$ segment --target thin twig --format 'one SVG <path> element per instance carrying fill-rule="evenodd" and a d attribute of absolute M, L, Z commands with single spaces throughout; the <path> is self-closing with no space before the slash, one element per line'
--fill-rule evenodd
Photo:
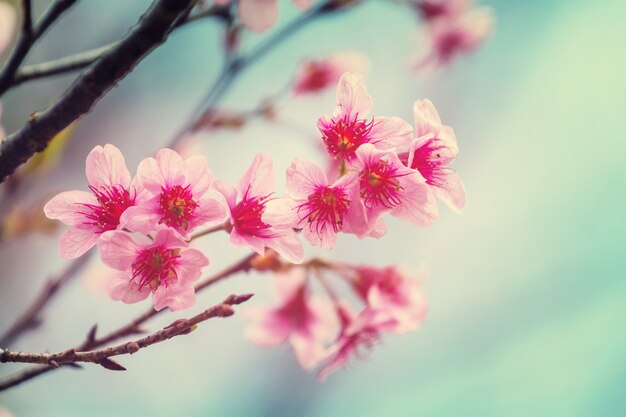
<path fill-rule="evenodd" d="M 104 53 L 96 62 L 86 69 L 54 104 L 41 113 L 34 113 L 25 126 L 0 143 L 0 182 L 2 182 L 22 164 L 37 152 L 43 151 L 53 137 L 74 121 L 91 110 L 94 104 L 122 79 L 150 52 L 164 41 L 180 17 L 186 15 L 196 0 L 155 0 L 151 7 L 131 30 L 118 44 L 115 48 Z"/>
<path fill-rule="evenodd" d="M 18 338 L 26 332 L 39 326 L 42 320 L 40 316 L 42 311 L 54 297 L 60 289 L 76 275 L 89 260 L 93 250 L 70 263 L 64 271 L 57 276 L 48 280 L 37 297 L 32 304 L 16 321 L 5 333 L 0 339 L 0 346 L 7 346 L 13 344 Z"/>
<path fill-rule="evenodd" d="M 102 337 L 96 337 L 97 326 L 93 326 L 82 344 L 76 347 L 76 351 L 84 351 L 96 349 L 131 335 L 142 333 L 145 331 L 140 326 L 157 315 L 164 313 L 166 309 L 157 311 L 151 308 L 130 322 Z M 213 285 L 238 272 L 250 270 L 250 263 L 256 254 L 252 253 L 243 258 L 229 267 L 214 275 L 202 281 L 195 286 L 195 291 L 197 293 Z M 36 366 L 19 372 L 0 381 L 0 392 L 16 386 L 31 379 L 54 370 L 58 368 L 52 366 Z"/>
<path fill-rule="evenodd" d="M 108 358 L 126 354 L 132 354 L 143 348 L 165 341 L 176 336 L 188 333 L 198 324 L 212 318 L 219 317 L 228 317 L 234 314 L 232 306 L 240 304 L 250 299 L 254 294 L 246 294 L 244 295 L 231 295 L 221 303 L 210 308 L 188 319 L 179 320 L 148 336 L 115 346 L 93 351 L 81 352 L 71 349 L 55 353 L 39 353 L 19 352 L 0 349 L 0 362 L 12 362 L 46 364 L 54 366 L 79 362 L 86 362 L 97 363 L 110 370 L 127 370 L 122 366 Z"/>
<path fill-rule="evenodd" d="M 115 41 L 106 45 L 72 55 L 41 63 L 25 66 L 18 70 L 13 80 L 12 84 L 9 89 L 28 81 L 66 73 L 82 69 L 93 63 L 105 53 L 113 49 L 118 45 L 119 41 Z M 176 23 L 173 30 L 180 28 L 190 23 L 198 21 L 205 18 L 214 17 L 226 20 L 230 18 L 228 14 L 228 9 L 223 6 L 213 6 L 194 14 Z"/>
<path fill-rule="evenodd" d="M 9 89 L 13 82 L 16 72 L 28 54 L 34 44 L 57 19 L 78 0 L 56 0 L 48 8 L 31 31 L 22 31 L 15 47 L 5 66 L 0 74 L 0 97 Z M 32 19 L 32 11 L 28 10 L 28 14 L 26 9 L 30 7 L 30 1 L 24 2 L 24 9 L 25 17 L 24 24 L 26 24 L 26 19 Z"/>

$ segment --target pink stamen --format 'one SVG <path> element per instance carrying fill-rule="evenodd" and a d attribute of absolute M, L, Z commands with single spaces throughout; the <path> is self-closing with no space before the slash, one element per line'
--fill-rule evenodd
<path fill-rule="evenodd" d="M 99 205 L 91 204 L 83 204 L 85 211 L 79 212 L 91 221 L 83 223 L 99 228 L 98 234 L 110 230 L 114 230 L 118 227 L 120 217 L 125 210 L 134 204 L 135 200 L 135 195 L 131 196 L 130 191 L 121 186 L 102 186 L 98 188 L 90 185 L 88 188 L 90 189 L 98 201 Z"/>
<path fill-rule="evenodd" d="M 402 190 L 399 179 L 404 174 L 398 174 L 397 169 L 382 159 L 368 164 L 360 175 L 360 193 L 366 207 L 370 208 L 379 204 L 388 208 L 392 208 L 401 204 L 400 194 Z"/>
<path fill-rule="evenodd" d="M 305 214 L 302 218 L 301 222 L 307 220 L 310 228 L 320 234 L 326 225 L 330 225 L 335 233 L 341 230 L 343 225 L 343 219 L 351 202 L 343 188 L 337 187 L 321 186 L 316 187 L 314 193 L 309 196 L 307 201 L 297 207 L 299 215 L 301 210 L 305 210 Z"/>
<path fill-rule="evenodd" d="M 160 207 L 162 215 L 160 222 L 172 227 L 179 228 L 187 230 L 189 226 L 189 222 L 192 217 L 194 212 L 198 205 L 194 200 L 189 185 L 184 187 L 178 185 L 171 187 L 162 187 L 162 191 L 160 197 Z"/>
<path fill-rule="evenodd" d="M 345 160 L 350 160 L 354 158 L 356 149 L 364 143 L 372 143 L 371 138 L 371 132 L 374 122 L 360 119 L 356 116 L 351 120 L 348 115 L 345 115 L 337 120 L 333 119 L 332 123 L 321 128 L 322 139 L 325 144 L 330 155 L 338 159 Z"/>
<path fill-rule="evenodd" d="M 418 170 L 425 179 L 427 184 L 443 188 L 447 188 L 447 181 L 446 176 L 454 171 L 448 165 L 453 161 L 454 157 L 448 147 L 439 139 L 435 138 L 427 141 L 414 151 L 414 157 L 410 168 Z M 400 159 L 408 161 L 408 156 L 405 155 Z"/>
<path fill-rule="evenodd" d="M 270 238 L 279 237 L 280 235 L 273 233 L 269 230 L 271 226 L 262 221 L 262 215 L 265 210 L 265 203 L 270 200 L 270 195 L 264 196 L 249 197 L 249 187 L 242 200 L 232 211 L 233 225 L 240 233 L 251 235 L 263 238 Z"/>
<path fill-rule="evenodd" d="M 180 258 L 179 251 L 165 248 L 161 246 L 157 246 L 143 250 L 132 265 L 133 280 L 142 288 L 148 285 L 152 291 L 162 285 L 168 285 L 177 279 L 176 267 L 178 258 Z"/>

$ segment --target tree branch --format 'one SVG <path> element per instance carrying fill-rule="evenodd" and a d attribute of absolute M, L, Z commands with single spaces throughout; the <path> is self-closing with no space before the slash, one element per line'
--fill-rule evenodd
<path fill-rule="evenodd" d="M 165 40 L 175 24 L 181 17 L 186 15 L 196 0 L 155 0 L 151 7 L 125 37 L 119 42 L 115 48 L 106 52 L 80 75 L 62 96 L 50 107 L 40 114 L 35 113 L 24 127 L 6 138 L 0 145 L 0 182 L 2 182 L 22 164 L 37 152 L 44 150 L 51 139 L 72 122 L 89 111 L 97 101 L 123 78 L 150 52 Z"/>
<path fill-rule="evenodd" d="M 68 9 L 78 0 L 56 0 L 44 13 L 33 29 L 32 24 L 32 14 L 30 1 L 24 1 L 24 26 L 16 45 L 9 59 L 0 74 L 0 96 L 9 89 L 13 82 L 17 70 L 24 60 L 34 44 L 53 23 Z M 26 30 L 28 24 L 32 30 Z"/>
<path fill-rule="evenodd" d="M 74 260 L 62 273 L 55 277 L 48 280 L 33 303 L 23 314 L 6 332 L 0 339 L 0 346 L 6 346 L 10 345 L 20 336 L 29 330 L 36 328 L 41 322 L 40 314 L 47 304 L 53 299 L 56 294 L 68 281 L 74 277 L 87 262 L 90 258 L 93 250 Z"/>
<path fill-rule="evenodd" d="M 140 326 L 152 318 L 163 313 L 168 310 L 164 309 L 158 311 L 151 308 L 133 320 L 129 323 L 119 328 L 100 338 L 96 337 L 97 326 L 93 326 L 90 330 L 85 341 L 75 349 L 78 351 L 88 351 L 101 347 L 128 336 L 145 332 Z M 218 273 L 202 281 L 195 286 L 195 291 L 199 292 L 209 287 L 238 272 L 249 270 L 251 261 L 256 255 L 256 253 L 251 253 L 229 267 Z M 8 377 L 0 382 L 0 392 L 7 389 L 11 388 L 36 377 L 59 368 L 49 365 L 47 366 L 38 366 L 26 369 Z"/>
<path fill-rule="evenodd" d="M 157 343 L 163 342 L 176 336 L 189 333 L 198 324 L 212 318 L 219 317 L 227 317 L 235 314 L 232 306 L 240 304 L 250 299 L 254 294 L 245 294 L 247 295 L 230 296 L 220 304 L 216 305 L 189 319 L 181 319 L 150 335 L 139 339 L 115 346 L 93 351 L 82 352 L 71 349 L 56 353 L 39 353 L 17 352 L 4 349 L 0 349 L 0 362 L 13 362 L 47 364 L 56 367 L 65 364 L 80 362 L 86 362 L 97 363 L 110 370 L 127 370 L 115 361 L 110 360 L 111 357 L 127 354 L 132 354 L 142 349 Z"/>

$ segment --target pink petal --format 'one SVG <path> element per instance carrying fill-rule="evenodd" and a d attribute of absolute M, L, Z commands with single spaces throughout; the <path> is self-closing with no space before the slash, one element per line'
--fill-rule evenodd
<path fill-rule="evenodd" d="M 186 267 L 184 268 L 199 270 L 209 265 L 209 261 L 207 257 L 201 252 L 195 249 L 187 249 L 180 252 L 180 265 Z"/>
<path fill-rule="evenodd" d="M 165 148 L 158 151 L 155 157 L 166 184 L 170 186 L 174 185 L 189 184 L 185 180 L 185 168 L 183 159 L 178 153 L 168 148 Z"/>
<path fill-rule="evenodd" d="M 86 220 L 83 214 L 78 213 L 84 210 L 83 204 L 89 204 L 98 205 L 97 199 L 90 193 L 82 191 L 68 191 L 56 195 L 51 200 L 47 202 L 43 209 L 47 217 L 51 219 L 56 219 L 68 225 L 74 225 L 83 224 Z"/>
<path fill-rule="evenodd" d="M 71 228 L 61 235 L 59 244 L 61 256 L 65 259 L 74 259 L 81 256 L 94 246 L 98 240 L 99 235 L 90 230 L 77 228 Z"/>
<path fill-rule="evenodd" d="M 303 246 L 294 230 L 284 230 L 284 236 L 271 239 L 265 242 L 266 246 L 274 250 L 289 262 L 296 264 L 303 262 Z"/>
<path fill-rule="evenodd" d="M 225 221 L 228 215 L 227 211 L 223 204 L 216 200 L 211 198 L 212 199 L 205 199 L 200 201 L 195 211 L 191 222 L 189 228 L 190 231 L 197 228 L 205 226 L 207 227 L 212 226 Z"/>
<path fill-rule="evenodd" d="M 246 171 L 240 180 L 237 187 L 240 195 L 243 197 L 248 190 L 248 196 L 266 196 L 272 194 L 274 191 L 274 177 L 273 162 L 270 155 L 266 152 L 262 152 L 255 157 L 251 165 Z"/>
<path fill-rule="evenodd" d="M 289 338 L 290 343 L 293 348 L 297 358 L 301 366 L 304 370 L 310 371 L 322 361 L 326 356 L 324 348 L 320 343 L 308 335 L 299 332 L 297 333 L 292 333 Z"/>
<path fill-rule="evenodd" d="M 402 199 L 402 203 L 394 208 L 391 212 L 393 216 L 413 224 L 424 227 L 428 226 L 439 216 L 435 199 L 428 186 L 420 181 L 417 176 L 407 176 L 402 184 L 403 188 Z"/>
<path fill-rule="evenodd" d="M 188 246 L 188 243 L 176 232 L 172 228 L 167 228 L 158 231 L 154 237 L 153 245 L 158 246 L 163 246 L 167 248 L 184 248 Z"/>
<path fill-rule="evenodd" d="M 398 117 L 377 117 L 374 122 L 371 132 L 372 138 L 375 138 L 373 144 L 379 149 L 386 149 L 404 147 L 408 147 L 413 138 L 413 129 L 410 124 Z"/>
<path fill-rule="evenodd" d="M 88 155 L 86 161 L 86 176 L 90 185 L 94 186 L 109 185 L 120 185 L 127 187 L 130 185 L 131 179 L 130 173 L 126 167 L 124 157 L 118 148 L 110 144 L 106 144 L 104 147 L 100 146 L 96 146 Z"/>
<path fill-rule="evenodd" d="M 247 28 L 256 33 L 260 33 L 265 31 L 276 24 L 278 13 L 278 9 L 277 0 L 240 0 L 239 2 L 238 13 L 241 20 Z"/>
<path fill-rule="evenodd" d="M 138 284 L 132 282 L 127 274 L 121 273 L 116 276 L 108 285 L 108 291 L 111 299 L 122 301 L 125 303 L 130 304 L 144 300 L 150 293 L 149 287 L 140 288 Z"/>
<path fill-rule="evenodd" d="M 465 205 L 465 188 L 461 179 L 456 173 L 451 173 L 446 176 L 446 183 L 445 187 L 434 187 L 432 188 L 436 196 L 438 197 L 454 211 L 460 213 Z"/>
<path fill-rule="evenodd" d="M 317 186 L 322 185 L 328 185 L 328 181 L 323 170 L 314 164 L 302 158 L 295 158 L 286 173 L 287 177 L 286 188 L 288 193 L 293 197 L 297 199 L 305 199 L 314 192 Z"/>
<path fill-rule="evenodd" d="M 415 125 L 415 135 L 418 137 L 431 133 L 437 133 L 441 125 L 441 120 L 437 111 L 432 102 L 427 99 L 422 100 L 417 100 L 414 104 L 413 108 Z"/>
<path fill-rule="evenodd" d="M 112 231 L 104 233 L 98 243 L 98 247 L 102 261 L 107 265 L 112 268 L 122 271 L 129 269 L 135 260 L 139 249 L 138 246 L 128 234 L 124 232 Z"/>
<path fill-rule="evenodd" d="M 153 297 L 155 310 L 159 311 L 166 307 L 169 307 L 171 311 L 176 311 L 188 308 L 194 305 L 196 300 L 195 292 L 193 286 L 180 286 L 170 285 L 169 287 L 162 285 L 155 290 Z"/>
<path fill-rule="evenodd" d="M 305 238 L 311 245 L 318 246 L 329 250 L 335 247 L 337 238 L 337 234 L 332 228 L 327 225 L 323 225 L 320 230 L 311 230 L 308 224 L 303 229 L 303 233 Z"/>
<path fill-rule="evenodd" d="M 212 181 L 212 174 L 208 167 L 207 162 L 205 157 L 200 155 L 194 155 L 185 160 L 184 164 L 186 172 L 186 182 L 191 185 L 191 191 L 194 196 L 203 196 L 210 188 Z"/>
<path fill-rule="evenodd" d="M 296 6 L 302 10 L 307 10 L 311 5 L 313 1 L 314 0 L 293 0 L 293 2 Z"/>
<path fill-rule="evenodd" d="M 256 236 L 245 234 L 239 233 L 237 229 L 234 227 L 230 234 L 230 241 L 234 246 L 249 247 L 260 255 L 264 255 L 265 251 L 265 240 Z"/>
<path fill-rule="evenodd" d="M 294 200 L 287 198 L 279 198 L 266 202 L 265 209 L 262 215 L 262 221 L 276 228 L 290 228 L 295 227 L 298 222 L 297 209 L 297 204 Z"/>
<path fill-rule="evenodd" d="M 134 232 L 140 232 L 146 234 L 154 231 L 160 219 L 160 215 L 157 210 L 159 198 L 159 196 L 155 196 L 149 200 L 139 205 L 128 207 L 120 217 L 120 226 Z"/>
<path fill-rule="evenodd" d="M 358 73 L 344 73 L 339 82 L 337 89 L 337 106 L 340 114 L 349 115 L 350 118 L 365 118 L 370 113 L 372 105 L 372 98 L 368 95 L 366 87 L 363 80 L 363 75 Z"/>
<path fill-rule="evenodd" d="M 137 176 L 136 176 L 139 186 L 145 188 L 150 193 L 154 195 L 160 194 L 162 186 L 165 184 L 165 179 L 163 174 L 156 159 L 152 158 L 145 158 L 139 163 L 137 170 Z"/>
<path fill-rule="evenodd" d="M 249 325 L 245 332 L 245 338 L 258 347 L 270 347 L 279 345 L 283 343 L 287 340 L 290 330 L 288 323 L 276 316 L 273 309 L 261 308 L 248 309 L 245 313 L 246 317 L 253 317 L 254 322 Z"/>

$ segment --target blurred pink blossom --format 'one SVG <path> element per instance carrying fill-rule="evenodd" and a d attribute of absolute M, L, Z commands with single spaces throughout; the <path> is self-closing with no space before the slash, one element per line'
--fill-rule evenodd
<path fill-rule="evenodd" d="M 238 15 L 244 26 L 256 33 L 262 33 L 275 25 L 278 18 L 278 0 L 238 0 Z M 309 8 L 313 0 L 293 0 L 293 3 L 303 11 Z M 214 0 L 215 4 L 222 5 L 230 4 L 233 0 Z"/>
<path fill-rule="evenodd" d="M 52 219 L 57 219 L 72 227 L 60 237 L 60 251 L 62 256 L 67 259 L 77 258 L 94 246 L 102 233 L 120 228 L 120 218 L 127 208 L 135 204 L 135 191 L 131 181 L 131 175 L 126 167 L 123 155 L 115 146 L 108 144 L 103 147 L 98 145 L 88 154 L 86 161 L 86 175 L 91 193 L 77 190 L 60 193 L 51 199 L 44 207 L 45 215 Z"/>
<path fill-rule="evenodd" d="M 344 72 L 351 72 L 366 73 L 368 65 L 367 57 L 363 54 L 357 51 L 346 51 L 333 54 L 324 59 L 318 60 L 306 60 L 300 66 L 295 77 L 293 89 L 296 95 L 300 95 L 313 93 L 317 93 L 337 83 Z"/>
<path fill-rule="evenodd" d="M 13 6 L 6 2 L 0 2 L 0 54 L 2 54 L 12 40 L 15 31 L 17 20 L 17 15 L 16 10 Z"/>
<path fill-rule="evenodd" d="M 270 155 L 266 153 L 259 153 L 242 177 L 236 188 L 218 179 L 215 183 L 215 188 L 222 194 L 229 209 L 232 228 L 230 235 L 230 242 L 237 246 L 248 246 L 263 256 L 266 247 L 273 249 L 290 262 L 297 263 L 302 262 L 303 254 L 302 245 L 295 232 L 291 227 L 273 223 L 267 223 L 261 219 L 267 204 L 271 200 L 274 190 L 274 178 L 273 163 Z"/>
<path fill-rule="evenodd" d="M 144 299 L 153 293 L 154 307 L 157 311 L 167 307 L 174 311 L 187 308 L 195 304 L 195 294 L 193 283 L 201 276 L 201 269 L 209 264 L 208 259 L 198 250 L 187 248 L 187 243 L 173 229 L 163 229 L 156 232 L 153 241 L 141 235 L 142 243 L 136 243 L 126 232 L 112 231 L 104 234 L 98 244 L 101 257 L 104 263 L 120 272 L 109 285 L 109 293 L 112 299 L 130 303 L 135 303 Z"/>

